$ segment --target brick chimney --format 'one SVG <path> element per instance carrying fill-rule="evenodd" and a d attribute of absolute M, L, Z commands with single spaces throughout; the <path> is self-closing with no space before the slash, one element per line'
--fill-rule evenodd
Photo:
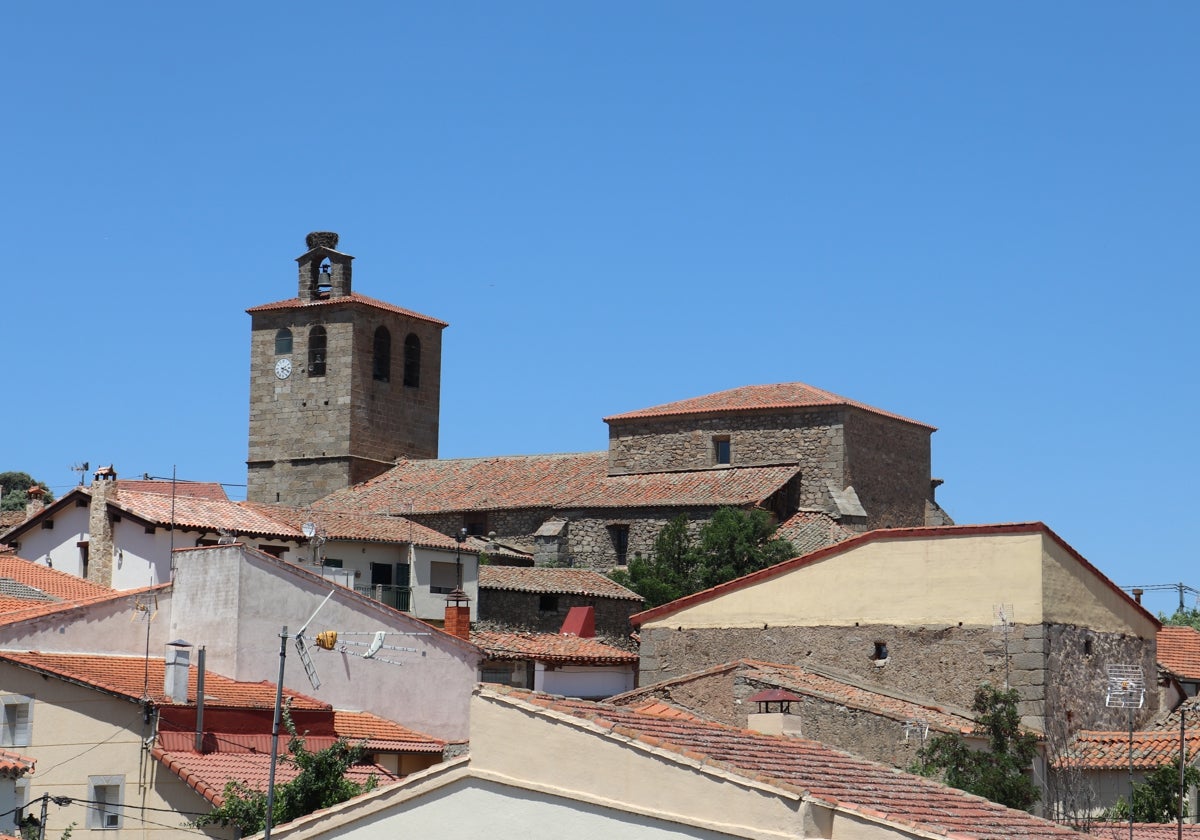
<path fill-rule="evenodd" d="M 87 579 L 104 586 L 111 587 L 112 579 L 114 551 L 113 524 L 107 509 L 109 501 L 117 497 L 116 479 L 117 475 L 112 466 L 98 468 L 90 485 L 91 501 L 89 512 L 89 523 Z"/>
<path fill-rule="evenodd" d="M 462 589 L 456 589 L 446 596 L 446 603 L 443 629 L 448 633 L 466 641 L 470 641 L 470 611 L 469 598 Z"/>

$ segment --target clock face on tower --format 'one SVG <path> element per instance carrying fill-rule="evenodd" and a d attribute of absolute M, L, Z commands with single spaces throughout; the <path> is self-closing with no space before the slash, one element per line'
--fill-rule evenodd
<path fill-rule="evenodd" d="M 290 377 L 292 370 L 292 361 L 288 358 L 281 358 L 275 364 L 274 371 L 277 378 L 281 380 L 285 380 Z"/>

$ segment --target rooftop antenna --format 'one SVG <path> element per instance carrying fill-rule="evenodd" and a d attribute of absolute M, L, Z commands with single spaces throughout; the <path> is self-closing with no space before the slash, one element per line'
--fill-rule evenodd
<path fill-rule="evenodd" d="M 80 473 L 79 486 L 84 486 L 84 477 L 89 469 L 89 462 L 84 461 L 82 462 L 77 462 L 70 467 L 70 470 Z"/>
<path fill-rule="evenodd" d="M 423 658 L 427 652 L 413 647 L 387 644 L 388 635 L 412 637 L 433 635 L 427 632 L 415 633 L 391 633 L 387 631 L 365 632 L 340 632 L 329 630 L 317 634 L 316 641 L 318 647 L 358 656 L 365 659 L 383 662 L 399 666 L 405 663 L 377 655 L 381 650 L 414 653 L 419 653 Z"/>
<path fill-rule="evenodd" d="M 1105 705 L 1110 708 L 1123 708 L 1128 710 L 1129 742 L 1129 839 L 1134 840 L 1134 798 L 1133 751 L 1134 711 L 1143 707 L 1145 695 L 1145 685 L 1143 673 L 1140 666 L 1129 664 L 1113 664 L 1106 666 L 1107 682 Z"/>
<path fill-rule="evenodd" d="M 907 721 L 903 724 L 904 742 L 909 742 L 911 736 L 916 735 L 920 737 L 923 746 L 928 734 L 929 726 L 928 722 L 922 719 L 912 719 Z"/>
<path fill-rule="evenodd" d="M 306 521 L 301 528 L 302 533 L 308 539 L 311 551 L 311 561 L 314 566 L 318 566 L 323 565 L 323 560 L 320 551 L 327 540 L 327 532 L 312 521 Z"/>
<path fill-rule="evenodd" d="M 993 607 L 994 615 L 993 631 L 1002 638 L 1005 672 L 1005 679 L 1004 688 L 1006 692 L 1010 689 L 1010 664 L 1009 643 L 1014 613 L 1012 604 L 998 604 Z"/>

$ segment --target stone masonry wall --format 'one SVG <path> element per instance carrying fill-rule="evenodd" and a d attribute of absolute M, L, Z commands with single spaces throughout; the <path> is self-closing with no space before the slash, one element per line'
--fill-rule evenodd
<path fill-rule="evenodd" d="M 846 466 L 844 477 L 846 485 L 853 486 L 867 514 L 867 529 L 924 526 L 926 501 L 931 493 L 931 431 L 927 428 L 897 421 L 855 409 L 847 412 L 844 429 Z"/>
<path fill-rule="evenodd" d="M 479 591 L 479 620 L 512 629 L 526 629 L 547 633 L 559 633 L 570 607 L 589 606 L 594 608 L 596 633 L 600 636 L 625 638 L 630 632 L 629 616 L 643 608 L 640 601 L 558 593 L 556 611 L 540 611 L 541 593 L 483 588 Z"/>

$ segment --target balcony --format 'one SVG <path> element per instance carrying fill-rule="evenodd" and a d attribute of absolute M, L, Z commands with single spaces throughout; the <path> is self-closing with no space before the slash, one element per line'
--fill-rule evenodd
<path fill-rule="evenodd" d="M 400 611 L 409 612 L 411 608 L 411 587 L 378 584 L 372 585 L 364 585 L 356 584 L 354 588 L 356 592 Z"/>

